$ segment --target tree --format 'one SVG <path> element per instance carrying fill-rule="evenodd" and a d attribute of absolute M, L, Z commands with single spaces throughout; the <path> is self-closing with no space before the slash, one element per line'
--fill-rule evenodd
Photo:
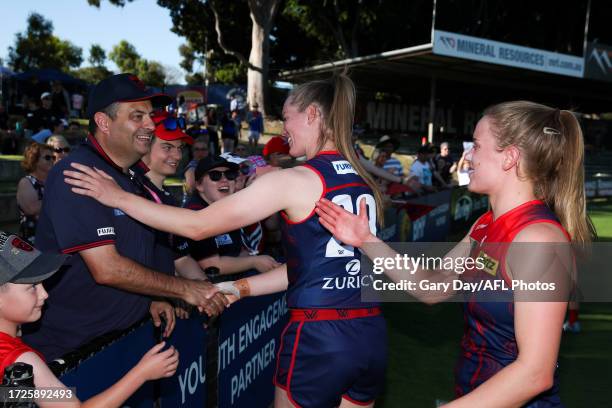
<path fill-rule="evenodd" d="M 31 13 L 27 19 L 28 27 L 24 33 L 17 33 L 14 46 L 9 47 L 9 52 L 8 61 L 13 70 L 18 71 L 26 71 L 39 68 L 52 68 L 64 71 L 80 66 L 82 62 L 82 49 L 74 45 L 68 41 L 64 41 L 53 35 L 53 25 L 51 21 L 47 20 L 41 15 L 37 13 Z"/>
<path fill-rule="evenodd" d="M 92 44 L 89 51 L 89 58 L 88 60 L 92 66 L 101 67 L 105 65 L 106 57 L 106 53 L 104 49 L 100 45 L 96 44 Z"/>
<path fill-rule="evenodd" d="M 143 82 L 151 86 L 162 87 L 166 84 L 166 75 L 164 67 L 159 63 L 155 61 L 150 61 L 142 58 L 133 45 L 125 40 L 122 40 L 119 44 L 115 45 L 109 54 L 109 58 L 118 66 L 121 72 L 126 72 L 133 73 L 139 77 Z"/>
<path fill-rule="evenodd" d="M 104 66 L 93 66 L 91 67 L 84 67 L 71 71 L 72 75 L 89 83 L 97 83 L 103 79 L 114 74 Z"/>
<path fill-rule="evenodd" d="M 122 72 L 129 72 L 137 74 L 139 62 L 141 59 L 140 55 L 132 44 L 125 40 L 121 40 L 120 43 L 114 46 L 109 54 L 109 58 L 117 65 Z"/>

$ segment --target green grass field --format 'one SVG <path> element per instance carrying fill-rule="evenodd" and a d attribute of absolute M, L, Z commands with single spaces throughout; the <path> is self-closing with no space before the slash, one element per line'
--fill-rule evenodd
<path fill-rule="evenodd" d="M 387 303 L 384 307 L 389 329 L 389 362 L 386 391 L 376 406 L 388 408 L 411 407 L 433 408 L 437 399 L 450 400 L 453 396 L 453 369 L 459 350 L 459 343 L 462 333 L 463 318 L 460 304 L 454 303 L 430 306 L 414 303 Z M 568 407 L 612 407 L 609 396 L 612 371 L 612 303 L 581 304 L 580 318 L 583 330 L 581 334 L 564 334 L 559 359 L 562 402 Z M 601 241 L 612 241 L 612 201 L 602 201 L 589 204 L 589 211 Z"/>

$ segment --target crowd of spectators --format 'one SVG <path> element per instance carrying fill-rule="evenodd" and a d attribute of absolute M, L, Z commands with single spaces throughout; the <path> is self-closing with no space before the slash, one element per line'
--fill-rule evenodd
<path fill-rule="evenodd" d="M 136 192 L 155 202 L 198 210 L 238 191 L 269 172 L 296 165 L 299 161 L 290 156 L 286 137 L 271 136 L 258 156 L 257 144 L 263 131 L 263 119 L 255 103 L 246 115 L 247 137 L 242 140 L 239 110 L 224 113 L 218 122 L 216 109 L 209 109 L 205 119 L 187 126 L 181 116 L 161 110 L 150 116 L 142 113 L 137 129 L 126 130 L 135 112 L 146 112 L 159 103 L 159 96 L 144 91 L 123 74 L 109 78 L 118 88 L 102 83 L 97 94 L 93 91 L 89 103 L 90 134 L 81 145 L 72 144 L 62 135 L 66 124 L 62 120 L 70 114 L 70 96 L 59 85 L 40 95 L 40 106 L 31 100 L 25 125 L 37 132 L 25 150 L 22 166 L 26 174 L 18 183 L 17 194 L 21 236 L 45 250 L 60 251 L 72 255 L 66 266 L 71 279 L 63 269 L 50 282 L 49 310 L 37 326 L 25 327 L 26 339 L 51 358 L 58 357 L 109 331 L 125 329 L 149 312 L 157 324 L 163 319 L 172 322 L 175 316 L 185 317 L 190 304 L 210 313 L 219 313 L 223 306 L 208 280 L 223 275 L 254 271 L 260 273 L 276 268 L 283 257 L 280 242 L 280 224 L 278 214 L 244 228 L 196 242 L 152 230 L 132 220 L 117 210 L 109 209 L 85 197 L 74 195 L 63 181 L 62 170 L 69 170 L 72 162 L 87 163 L 105 171 L 126 190 Z M 416 196 L 464 184 L 469 176 L 469 163 L 464 152 L 458 163 L 453 157 L 448 144 L 443 142 L 437 155 L 431 145 L 420 146 L 409 168 L 395 155 L 401 142 L 387 134 L 378 140 L 370 161 L 355 140 L 355 147 L 361 160 L 389 194 L 393 194 L 392 185 L 402 185 L 401 195 Z M 182 204 L 163 184 L 169 176 L 184 179 Z M 115 305 L 102 313 L 87 305 L 93 300 Z M 149 144 L 141 145 L 139 139 L 152 138 Z"/>

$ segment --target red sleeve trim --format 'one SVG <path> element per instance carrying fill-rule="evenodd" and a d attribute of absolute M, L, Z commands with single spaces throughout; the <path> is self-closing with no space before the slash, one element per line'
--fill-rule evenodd
<path fill-rule="evenodd" d="M 309 214 L 303 219 L 299 221 L 294 221 L 290 220 L 288 216 L 284 210 L 280 212 L 281 215 L 285 222 L 292 225 L 301 224 L 309 220 L 315 213 L 316 205 Z M 327 186 L 325 180 L 323 176 L 317 169 L 312 166 L 308 164 L 305 164 L 301 167 L 307 168 L 317 174 L 322 184 L 323 189 L 321 195 L 319 199 L 323 198 L 327 190 Z"/>
<path fill-rule="evenodd" d="M 108 245 L 115 244 L 115 240 L 102 240 L 104 241 L 99 241 L 81 245 L 64 249 L 61 252 L 65 254 L 69 254 L 82 251 L 88 249 L 96 247 Z"/>
<path fill-rule="evenodd" d="M 348 183 L 329 188 L 324 191 L 324 195 L 330 192 L 338 190 L 345 188 L 354 187 L 369 187 L 367 184 L 358 182 L 353 182 L 355 183 Z"/>

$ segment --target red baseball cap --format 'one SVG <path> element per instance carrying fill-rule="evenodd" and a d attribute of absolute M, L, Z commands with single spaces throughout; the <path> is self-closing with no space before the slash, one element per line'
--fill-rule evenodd
<path fill-rule="evenodd" d="M 263 149 L 263 157 L 267 157 L 273 153 L 289 154 L 290 148 L 285 138 L 279 136 L 275 136 L 270 139 L 265 145 Z"/>
<path fill-rule="evenodd" d="M 190 145 L 193 144 L 193 138 L 184 132 L 179 125 L 177 118 L 164 111 L 153 112 L 152 119 L 155 124 L 155 129 L 154 133 L 157 138 L 167 141 L 171 141 L 180 140 Z"/>

